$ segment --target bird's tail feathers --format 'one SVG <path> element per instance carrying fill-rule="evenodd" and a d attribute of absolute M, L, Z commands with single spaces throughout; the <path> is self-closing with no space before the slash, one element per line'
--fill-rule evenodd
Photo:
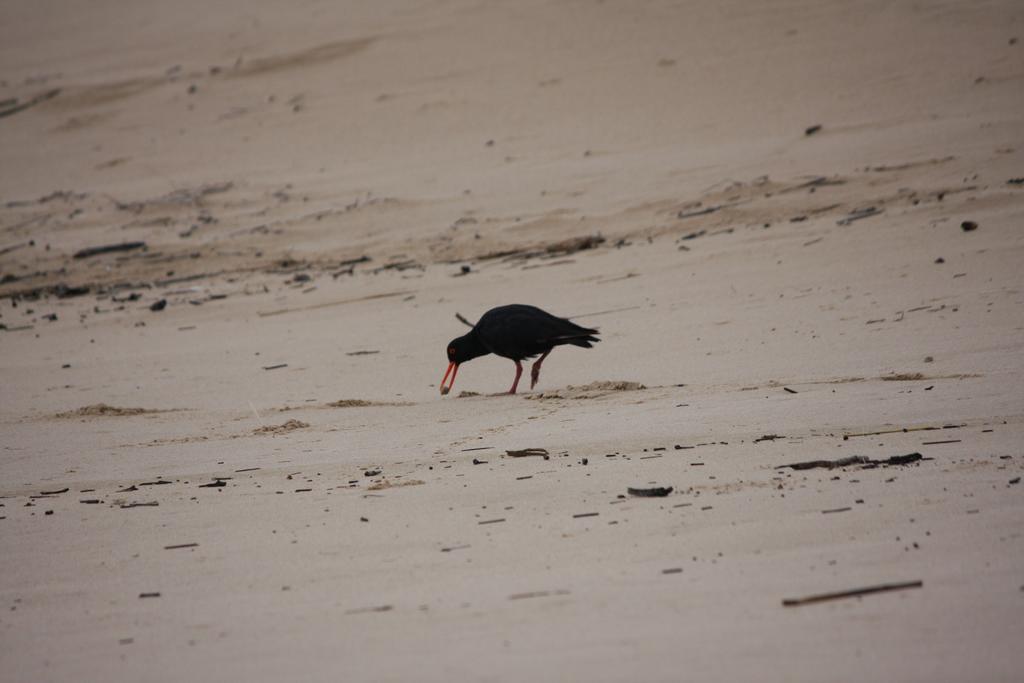
<path fill-rule="evenodd" d="M 598 331 L 584 328 L 580 334 L 561 335 L 556 337 L 551 338 L 551 342 L 556 345 L 565 344 L 569 344 L 585 348 L 591 348 L 592 344 L 601 341 L 598 337 L 594 336 Z"/>

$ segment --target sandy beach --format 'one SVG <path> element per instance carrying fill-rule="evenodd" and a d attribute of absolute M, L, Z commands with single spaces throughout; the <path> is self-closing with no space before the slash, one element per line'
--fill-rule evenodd
<path fill-rule="evenodd" d="M 474 1 L 136 3 L 108 0 L 77 4 L 7 0 L 0 10 L 0 681 L 1014 681 L 1024 666 L 1024 113 L 1024 7 L 1017 3 Z M 535 388 L 508 395 L 514 363 L 492 355 L 462 365 L 451 395 L 439 396 L 447 343 L 492 306 L 529 303 L 601 331 L 595 348 L 556 347 Z"/>

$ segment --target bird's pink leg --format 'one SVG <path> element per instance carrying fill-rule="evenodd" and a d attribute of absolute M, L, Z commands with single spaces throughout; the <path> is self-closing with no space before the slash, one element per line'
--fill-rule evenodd
<path fill-rule="evenodd" d="M 550 353 L 552 349 L 548 349 L 538 360 L 533 363 L 531 370 L 531 389 L 533 389 L 539 380 L 539 376 L 541 364 Z"/>
<path fill-rule="evenodd" d="M 513 385 L 508 393 L 511 394 L 515 394 L 517 389 L 518 383 L 523 370 L 521 363 L 519 360 L 515 361 L 516 367 L 516 374 Z"/>

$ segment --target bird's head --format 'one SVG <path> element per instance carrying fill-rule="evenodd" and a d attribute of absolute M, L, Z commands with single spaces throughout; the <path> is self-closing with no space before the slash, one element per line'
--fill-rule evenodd
<path fill-rule="evenodd" d="M 449 393 L 454 382 L 460 364 L 479 356 L 487 353 L 471 333 L 453 339 L 447 346 L 446 352 L 449 364 L 440 387 L 440 392 L 443 396 Z M 451 374 L 451 380 L 446 387 L 445 383 Z"/>

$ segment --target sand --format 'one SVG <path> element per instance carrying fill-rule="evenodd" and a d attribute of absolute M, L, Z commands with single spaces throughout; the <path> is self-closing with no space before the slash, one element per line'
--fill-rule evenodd
<path fill-rule="evenodd" d="M 0 599 L 0 677 L 5 681 L 521 680 L 1006 681 L 1020 676 L 1024 617 L 1024 354 L 1024 88 L 1024 20 L 1019 3 L 471 2 L 96 2 L 74 5 L 9 0 L 0 9 Z M 601 330 L 594 349 L 559 348 L 546 361 L 537 388 L 508 396 L 514 366 L 492 355 L 462 366 L 452 395 L 439 396 L 445 345 L 492 305 L 531 303 Z M 786 607 L 783 601 L 894 583 L 900 589 Z M 837 468 L 790 469 L 788 463 L 856 458 Z M 666 497 L 632 497 L 627 489 L 673 488 Z M 508 457 L 506 450 L 545 449 L 549 457 Z"/>

